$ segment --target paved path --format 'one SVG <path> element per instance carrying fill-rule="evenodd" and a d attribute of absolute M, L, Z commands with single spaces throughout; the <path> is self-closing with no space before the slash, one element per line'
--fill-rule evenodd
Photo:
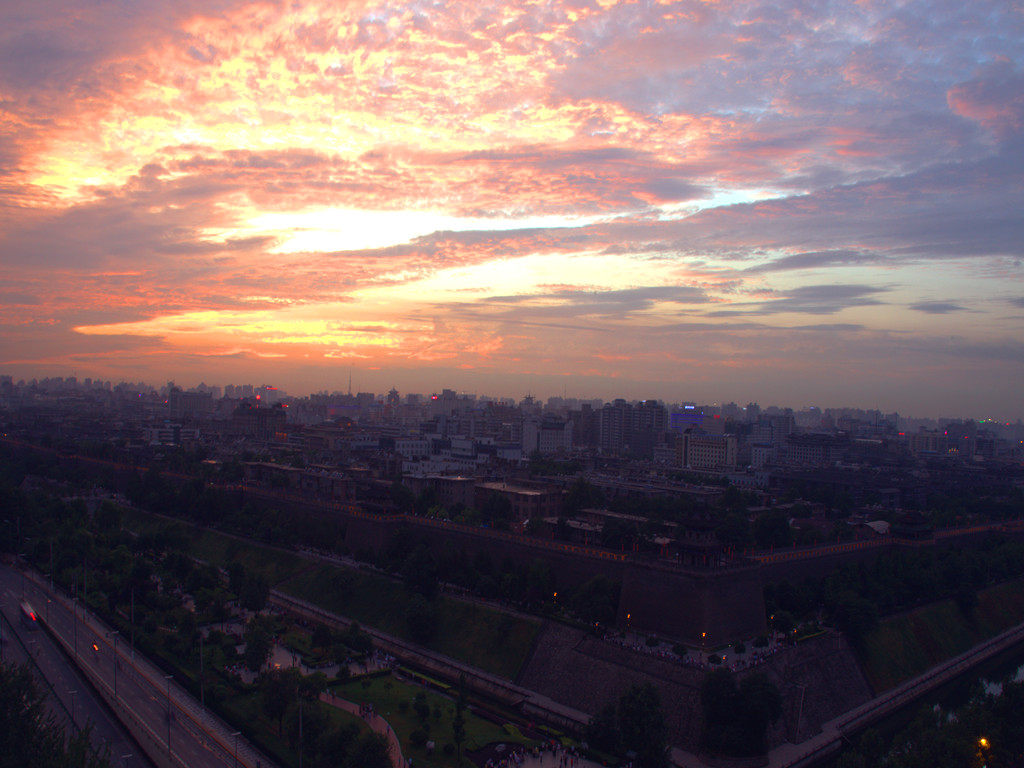
<path fill-rule="evenodd" d="M 374 713 L 363 720 L 376 732 L 388 736 L 389 750 L 394 768 L 406 768 L 400 742 L 394 731 L 388 723 L 381 715 Z M 521 763 L 515 764 L 520 768 L 559 768 L 559 757 L 548 752 L 542 752 L 538 757 L 528 753 L 524 755 Z M 330 693 L 322 693 L 320 697 L 321 701 L 360 717 L 359 705 L 340 698 Z M 602 764 L 579 757 L 571 764 L 576 768 L 604 768 Z"/>
<path fill-rule="evenodd" d="M 383 717 L 376 713 L 372 713 L 367 717 L 363 717 L 364 720 L 374 732 L 386 735 L 388 742 L 390 755 L 395 768 L 402 768 L 405 764 L 399 739 L 390 725 Z M 320 697 L 321 701 L 357 716 L 362 716 L 358 705 L 354 703 L 340 698 L 330 693 L 321 693 Z"/>

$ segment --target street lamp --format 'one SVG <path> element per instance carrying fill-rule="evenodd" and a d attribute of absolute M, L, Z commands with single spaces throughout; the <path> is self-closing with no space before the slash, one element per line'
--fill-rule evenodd
<path fill-rule="evenodd" d="M 165 678 L 167 686 L 167 744 L 169 757 L 171 757 L 171 744 L 170 740 L 171 728 L 170 687 L 170 683 L 173 678 L 173 675 L 165 675 Z"/>
<path fill-rule="evenodd" d="M 205 716 L 204 676 L 203 641 L 203 633 L 201 627 L 199 631 L 200 655 L 200 675 L 201 697 L 201 710 Z"/>
<path fill-rule="evenodd" d="M 113 656 L 114 672 L 114 683 L 115 703 L 118 699 L 117 672 L 118 665 L 119 663 L 117 653 L 117 642 L 119 631 L 113 629 L 112 633 L 114 640 L 114 652 Z"/>
<path fill-rule="evenodd" d="M 701 662 L 702 664 L 706 662 L 705 655 L 706 632 L 702 632 Z"/>
<path fill-rule="evenodd" d="M 77 690 L 70 690 L 69 693 L 71 697 L 72 707 L 71 713 L 73 725 L 77 727 L 76 719 L 75 714 L 75 695 L 77 694 Z"/>

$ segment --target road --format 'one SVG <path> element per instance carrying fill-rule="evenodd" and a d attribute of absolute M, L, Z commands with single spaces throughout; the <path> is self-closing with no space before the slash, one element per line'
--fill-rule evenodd
<path fill-rule="evenodd" d="M 28 661 L 31 653 L 33 669 L 40 686 L 48 692 L 47 706 L 67 732 L 92 725 L 92 745 L 101 752 L 109 746 L 111 765 L 115 768 L 152 768 L 152 763 L 62 650 L 45 631 L 28 631 L 20 620 L 21 574 L 9 568 L 1 568 L 0 573 L 0 609 L 3 627 L 3 661 L 21 664 Z"/>
<path fill-rule="evenodd" d="M 121 638 L 93 616 L 85 613 L 79 603 L 49 590 L 49 585 L 30 572 L 25 581 L 26 598 L 35 607 L 40 619 L 62 643 L 67 653 L 96 685 L 103 690 L 118 716 L 133 722 L 138 740 L 159 753 L 165 764 L 195 768 L 272 768 L 272 762 L 256 751 L 235 731 L 206 710 L 172 679 L 131 648 L 129 639 Z M 18 621 L 18 604 L 22 574 L 9 568 L 0 570 L 0 584 L 5 590 L 13 620 Z M 76 716 L 81 701 L 75 700 Z M 28 634 L 43 636 L 43 631 Z"/>

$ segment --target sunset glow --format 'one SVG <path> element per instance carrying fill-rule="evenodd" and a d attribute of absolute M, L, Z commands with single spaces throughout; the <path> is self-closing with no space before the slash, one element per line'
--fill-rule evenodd
<path fill-rule="evenodd" d="M 849 3 L 827 10 L 735 2 L 341 2 L 292 4 L 235 0 L 68 3 L 45 1 L 0 9 L 0 371 L 19 377 L 66 375 L 182 383 L 272 382 L 295 394 L 354 383 L 366 391 L 428 392 L 444 387 L 519 396 L 526 393 L 881 407 L 908 413 L 1021 417 L 1024 356 L 1024 13 L 1007 2 Z"/>

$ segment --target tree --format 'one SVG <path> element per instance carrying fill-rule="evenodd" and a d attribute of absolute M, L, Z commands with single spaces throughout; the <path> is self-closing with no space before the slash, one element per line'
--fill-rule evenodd
<path fill-rule="evenodd" d="M 788 546 L 792 543 L 792 531 L 787 517 L 784 512 L 777 510 L 772 510 L 757 517 L 753 525 L 753 534 L 758 546 L 763 549 Z"/>
<path fill-rule="evenodd" d="M 492 492 L 485 498 L 480 507 L 481 521 L 496 528 L 507 528 L 513 514 L 512 504 L 508 497 L 496 492 Z"/>
<path fill-rule="evenodd" d="M 591 718 L 584 730 L 585 739 L 590 746 L 605 753 L 613 754 L 618 751 L 620 743 L 616 718 L 616 702 L 609 702 Z"/>
<path fill-rule="evenodd" d="M 603 506 L 605 502 L 604 495 L 600 489 L 593 485 L 581 475 L 569 485 L 563 500 L 563 508 L 569 515 L 574 515 L 582 509 L 586 508 Z"/>
<path fill-rule="evenodd" d="M 436 596 L 438 589 L 437 566 L 433 556 L 424 544 L 420 543 L 406 559 L 403 568 L 403 577 L 405 586 L 409 593 L 415 595 L 421 595 L 428 600 L 432 600 Z"/>
<path fill-rule="evenodd" d="M 358 653 L 369 653 L 373 648 L 373 644 L 372 637 L 366 632 L 362 630 L 358 622 L 352 622 L 343 637 L 343 642 L 350 648 Z"/>
<path fill-rule="evenodd" d="M 619 582 L 613 581 L 606 576 L 598 574 L 575 589 L 571 598 L 571 605 L 578 616 L 588 624 L 599 623 L 606 625 L 613 623 L 617 614 L 621 586 Z"/>
<path fill-rule="evenodd" d="M 755 672 L 742 680 L 739 686 L 738 695 L 741 711 L 741 718 L 749 735 L 748 742 L 751 752 L 764 753 L 767 749 L 764 738 L 768 726 L 780 718 L 783 711 L 783 701 L 778 689 L 763 672 Z"/>
<path fill-rule="evenodd" d="M 705 676 L 701 688 L 700 697 L 704 715 L 703 747 L 713 753 L 725 752 L 731 735 L 730 726 L 734 717 L 737 691 L 734 677 L 728 669 L 720 668 L 712 671 Z"/>
<path fill-rule="evenodd" d="M 320 736 L 324 734 L 329 725 L 329 717 L 326 707 L 318 703 L 303 701 L 289 708 L 284 720 L 285 732 L 290 745 L 294 747 L 300 746 L 299 734 L 301 729 L 301 750 L 307 755 L 315 752 L 315 745 Z"/>
<path fill-rule="evenodd" d="M 269 658 L 272 648 L 274 621 L 272 617 L 256 616 L 249 621 L 244 634 L 246 645 L 244 657 L 247 668 L 254 673 L 259 671 Z"/>
<path fill-rule="evenodd" d="M 462 766 L 462 746 L 465 740 L 466 732 L 464 712 L 467 705 L 467 690 L 465 674 L 463 672 L 459 678 L 458 696 L 456 702 L 456 709 L 452 724 L 453 732 L 453 741 L 455 744 L 457 752 L 457 758 L 456 765 Z"/>
<path fill-rule="evenodd" d="M 247 576 L 239 596 L 241 605 L 248 610 L 254 612 L 259 612 L 264 608 L 269 597 L 269 586 L 265 577 L 262 574 L 254 573 Z"/>
<path fill-rule="evenodd" d="M 729 512 L 722 520 L 715 532 L 717 537 L 722 543 L 737 546 L 745 546 L 750 544 L 753 540 L 752 527 L 747 517 L 743 514 L 735 512 Z"/>
<path fill-rule="evenodd" d="M 275 669 L 262 674 L 259 679 L 259 687 L 261 707 L 268 718 L 278 721 L 278 734 L 283 736 L 283 719 L 291 702 L 295 697 L 298 685 L 297 670 L 289 669 L 285 670 Z"/>
<path fill-rule="evenodd" d="M 240 595 L 244 586 L 246 579 L 246 571 L 245 566 L 239 561 L 235 560 L 228 564 L 227 568 L 229 580 L 229 589 L 236 595 Z"/>
<path fill-rule="evenodd" d="M 613 549 L 621 549 L 631 548 L 637 532 L 635 524 L 619 518 L 608 518 L 603 525 L 600 537 L 600 542 L 602 546 Z"/>
<path fill-rule="evenodd" d="M 617 722 L 621 743 L 626 752 L 635 752 L 637 756 L 635 763 L 640 768 L 666 768 L 668 764 L 668 731 L 661 705 L 659 694 L 651 683 L 631 687 L 621 696 L 617 711 Z"/>
<path fill-rule="evenodd" d="M 110 768 L 109 749 L 102 754 L 93 751 L 90 745 L 92 732 L 91 725 L 69 739 L 66 745 L 64 732 L 53 713 L 48 711 L 45 693 L 39 689 L 29 667 L 0 664 L 0 744 L 2 748 L 0 755 L 0 767 L 33 766 L 33 768 Z"/>
<path fill-rule="evenodd" d="M 433 605 L 421 595 L 417 594 L 410 600 L 405 613 L 407 624 L 411 638 L 417 643 L 422 644 L 429 643 L 435 636 L 438 623 L 438 615 Z"/>
<path fill-rule="evenodd" d="M 318 648 L 323 652 L 333 643 L 333 636 L 330 628 L 322 622 L 318 622 L 314 628 L 311 638 L 311 642 L 314 647 Z"/>
<path fill-rule="evenodd" d="M 389 744 L 383 735 L 374 733 L 364 733 L 357 738 L 350 750 L 344 768 L 392 768 L 392 762 L 389 753 Z"/>
<path fill-rule="evenodd" d="M 430 714 L 430 709 L 426 699 L 426 694 L 422 691 L 416 693 L 413 704 L 413 708 L 417 714 L 421 722 L 426 722 Z"/>
<path fill-rule="evenodd" d="M 665 768 L 668 764 L 668 731 L 661 705 L 659 694 L 651 683 L 630 687 L 616 703 L 609 703 L 592 718 L 584 730 L 588 743 L 603 752 L 625 754 L 631 752 L 636 755 L 634 762 L 637 768 Z"/>
<path fill-rule="evenodd" d="M 764 736 L 768 725 L 778 720 L 782 713 L 782 698 L 776 686 L 761 672 L 755 672 L 744 679 L 738 687 L 731 671 L 724 667 L 715 670 L 706 675 L 701 688 L 701 701 L 704 712 L 704 731 L 702 739 L 702 747 L 713 754 L 743 757 L 763 754 L 765 750 Z"/>
<path fill-rule="evenodd" d="M 870 601 L 857 595 L 851 591 L 847 591 L 840 594 L 837 599 L 834 614 L 836 625 L 849 639 L 855 646 L 862 647 L 868 633 L 877 625 L 879 617 L 877 607 Z"/>

